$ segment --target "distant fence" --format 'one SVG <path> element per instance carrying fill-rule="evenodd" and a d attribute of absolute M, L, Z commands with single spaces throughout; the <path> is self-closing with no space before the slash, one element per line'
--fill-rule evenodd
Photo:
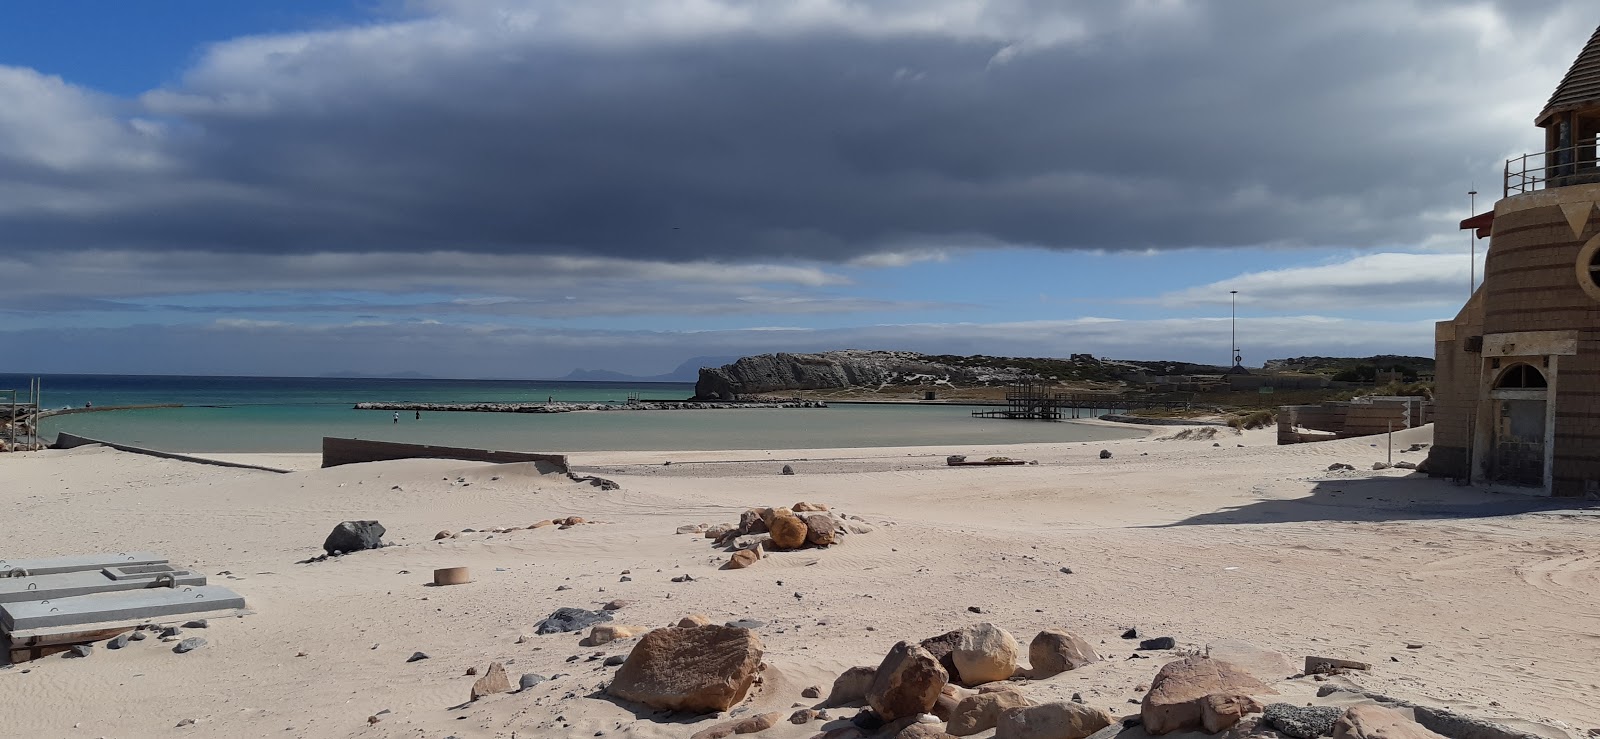
<path fill-rule="evenodd" d="M 324 437 L 322 445 L 322 468 L 349 464 L 400 459 L 426 458 L 453 459 L 493 463 L 544 462 L 554 464 L 564 473 L 569 472 L 566 455 L 476 449 L 328 437 Z"/>

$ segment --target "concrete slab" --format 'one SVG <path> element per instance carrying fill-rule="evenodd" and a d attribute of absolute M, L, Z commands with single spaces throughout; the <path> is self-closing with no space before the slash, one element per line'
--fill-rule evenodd
<path fill-rule="evenodd" d="M 157 554 L 146 552 L 121 552 L 28 559 L 0 559 L 0 577 L 6 577 L 19 569 L 31 576 L 100 569 L 111 566 L 135 566 L 169 563 L 167 558 Z"/>
<path fill-rule="evenodd" d="M 166 567 L 164 571 L 147 573 L 136 577 L 110 578 L 103 572 L 71 572 L 20 578 L 0 578 L 0 604 L 30 601 L 53 600 L 95 593 L 133 590 L 157 587 L 159 576 L 171 576 L 176 586 L 197 586 L 206 584 L 206 576 Z M 160 582 L 165 584 L 165 577 Z"/>
<path fill-rule="evenodd" d="M 156 579 L 162 575 L 178 573 L 189 574 L 188 571 L 169 564 L 162 564 L 158 565 L 143 565 L 124 567 L 105 567 L 100 571 L 104 576 L 113 580 L 144 579 Z"/>
<path fill-rule="evenodd" d="M 217 586 L 193 586 L 175 588 L 155 588 L 69 597 L 60 599 L 0 604 L 0 629 L 10 632 L 27 629 L 111 621 L 151 619 L 221 609 L 246 607 L 244 598 L 228 588 Z"/>

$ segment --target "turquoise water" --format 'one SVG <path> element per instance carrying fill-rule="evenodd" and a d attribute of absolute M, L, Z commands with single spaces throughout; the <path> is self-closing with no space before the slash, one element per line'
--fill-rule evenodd
<path fill-rule="evenodd" d="M 64 431 L 98 439 L 179 452 L 316 452 L 323 436 L 503 449 L 566 452 L 606 450 L 673 450 L 960 445 L 1079 441 L 1136 437 L 1140 432 L 1065 422 L 1014 421 L 970 418 L 970 406 L 835 405 L 825 409 L 761 409 L 579 412 L 561 414 L 423 413 L 420 421 L 407 411 L 396 425 L 391 411 L 355 411 L 350 406 L 359 401 L 545 401 L 622 401 L 632 392 L 649 398 L 685 398 L 692 394 L 691 385 L 660 383 L 631 384 L 533 381 L 380 380 L 304 378 L 190 378 L 176 377 L 46 376 L 44 407 L 165 403 L 184 403 L 186 407 L 70 414 L 44 420 L 45 436 Z M 0 374 L 0 387 L 26 387 L 26 380 Z"/>

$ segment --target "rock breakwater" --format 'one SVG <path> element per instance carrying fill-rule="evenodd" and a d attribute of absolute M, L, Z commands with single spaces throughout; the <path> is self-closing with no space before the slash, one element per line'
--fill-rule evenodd
<path fill-rule="evenodd" d="M 696 401 L 674 402 L 596 403 L 519 403 L 497 402 L 463 403 L 361 402 L 354 405 L 355 410 L 449 412 L 555 413 L 564 413 L 580 411 L 703 410 L 745 409 L 760 408 L 827 408 L 825 401 L 795 400 L 747 402 L 716 402 Z"/>

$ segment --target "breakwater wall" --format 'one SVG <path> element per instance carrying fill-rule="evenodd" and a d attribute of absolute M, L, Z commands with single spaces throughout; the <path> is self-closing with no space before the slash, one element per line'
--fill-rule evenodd
<path fill-rule="evenodd" d="M 827 408 L 825 401 L 809 400 L 789 400 L 783 401 L 749 402 L 651 401 L 628 403 L 508 403 L 503 402 L 459 403 L 371 402 L 356 403 L 353 409 L 383 411 L 541 413 L 564 413 L 582 411 L 708 410 L 722 410 L 764 408 Z"/>

